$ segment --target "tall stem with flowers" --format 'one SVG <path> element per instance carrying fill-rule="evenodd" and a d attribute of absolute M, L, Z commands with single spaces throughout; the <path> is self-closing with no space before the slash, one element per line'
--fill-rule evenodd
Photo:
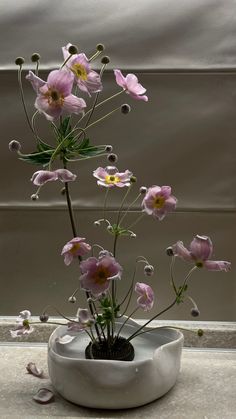
<path fill-rule="evenodd" d="M 113 153 L 112 145 L 92 145 L 88 135 L 90 128 L 104 121 L 118 111 L 128 115 L 131 109 L 128 104 L 124 104 L 94 120 L 96 110 L 124 92 L 134 99 L 147 102 L 146 90 L 139 82 L 134 74 L 123 75 L 119 69 L 114 70 L 115 81 L 122 89 L 113 95 L 100 101 L 100 95 L 103 89 L 102 77 L 110 58 L 104 55 L 101 60 L 102 66 L 99 73 L 92 69 L 91 63 L 101 55 L 104 49 L 103 44 L 98 44 L 95 53 L 89 58 L 83 53 L 79 53 L 76 46 L 68 44 L 62 50 L 64 60 L 60 68 L 50 72 L 45 82 L 38 76 L 40 57 L 38 53 L 33 54 L 31 60 L 36 64 L 34 72 L 30 70 L 26 78 L 31 84 L 36 94 L 35 106 L 36 110 L 31 117 L 25 102 L 22 79 L 23 57 L 17 57 L 16 62 L 19 68 L 18 77 L 21 98 L 28 125 L 36 141 L 36 150 L 29 154 L 22 154 L 20 142 L 14 140 L 9 143 L 10 151 L 17 151 L 20 160 L 41 166 L 41 169 L 33 173 L 31 180 L 38 190 L 30 196 L 32 200 L 38 200 L 42 188 L 46 183 L 59 180 L 64 184 L 64 190 L 73 237 L 63 246 L 61 254 L 66 265 L 70 265 L 75 259 L 79 265 L 80 273 L 79 286 L 69 298 L 69 302 L 76 303 L 76 293 L 82 290 L 86 293 L 88 308 L 78 308 L 76 318 L 69 318 L 55 309 L 67 322 L 67 334 L 61 338 L 68 342 L 74 339 L 75 332 L 88 334 L 91 341 L 86 350 L 86 358 L 99 358 L 132 360 L 135 355 L 131 340 L 145 332 L 144 327 L 174 306 L 184 302 L 188 298 L 193 306 L 191 312 L 193 316 L 199 316 L 199 310 L 194 300 L 187 293 L 189 277 L 198 267 L 216 271 L 228 271 L 231 263 L 224 261 L 210 261 L 213 249 L 210 237 L 198 235 L 193 239 L 188 250 L 180 240 L 167 249 L 167 255 L 171 257 L 170 270 L 170 277 L 174 295 L 173 301 L 154 315 L 127 338 L 122 337 L 123 329 L 130 317 L 134 315 L 139 308 L 147 312 L 154 307 L 154 292 L 151 286 L 145 282 L 136 282 L 137 269 L 140 264 L 144 264 L 144 275 L 151 278 L 154 274 L 154 268 L 144 255 L 136 258 L 133 274 L 126 293 L 123 298 L 119 297 L 118 288 L 123 272 L 123 268 L 117 259 L 117 247 L 120 236 L 136 237 L 133 227 L 147 214 L 160 221 L 170 212 L 175 210 L 177 203 L 176 197 L 172 195 L 171 187 L 154 185 L 148 188 L 141 186 L 136 197 L 131 203 L 127 202 L 129 193 L 137 181 L 132 172 L 127 170 L 121 172 L 113 165 L 117 160 L 117 155 Z M 82 227 L 78 226 L 74 216 L 69 184 L 76 180 L 76 175 L 69 170 L 68 166 L 78 161 L 106 156 L 110 165 L 106 167 L 98 167 L 93 173 L 99 187 L 106 189 L 103 217 L 93 223 L 97 226 L 104 226 L 108 233 L 113 236 L 113 248 L 108 250 L 97 244 L 90 245 L 83 236 Z M 109 192 L 115 188 L 126 189 L 118 211 L 115 223 L 105 217 Z M 24 310 L 18 316 L 16 329 L 11 331 L 12 338 L 33 332 L 34 326 L 29 310 Z M 37 122 L 41 114 L 47 119 L 52 129 L 54 145 L 49 144 L 38 135 Z M 174 278 L 174 263 L 177 256 L 193 265 L 179 286 Z M 126 223 L 127 215 L 141 198 L 141 207 L 137 218 L 130 226 Z M 49 321 L 48 306 L 39 317 L 41 322 Z M 86 111 L 87 105 L 84 98 L 78 96 L 79 92 L 87 95 L 92 102 L 90 108 Z M 131 313 L 129 309 L 134 291 L 137 295 L 135 308 Z M 53 169 L 54 164 L 59 161 L 62 166 L 58 169 Z M 116 318 L 124 320 L 117 329 Z M 73 115 L 80 116 L 75 122 Z M 97 256 L 93 255 L 97 248 Z"/>

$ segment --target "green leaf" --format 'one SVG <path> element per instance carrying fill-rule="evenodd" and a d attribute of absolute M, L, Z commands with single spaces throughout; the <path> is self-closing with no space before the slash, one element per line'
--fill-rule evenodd
<path fill-rule="evenodd" d="M 29 154 L 22 154 L 22 152 L 19 156 L 19 159 L 26 162 L 33 164 L 45 166 L 48 165 L 49 162 L 54 151 L 54 149 L 49 149 L 51 150 L 47 150 L 40 152 L 36 152 Z"/>

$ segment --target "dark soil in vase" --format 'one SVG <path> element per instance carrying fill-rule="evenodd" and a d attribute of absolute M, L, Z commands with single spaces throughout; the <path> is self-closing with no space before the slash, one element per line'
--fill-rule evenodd
<path fill-rule="evenodd" d="M 85 355 L 86 359 L 104 359 L 109 360 L 132 361 L 134 358 L 135 354 L 133 345 L 123 337 L 118 337 L 114 342 L 112 346 L 108 347 L 108 343 L 104 340 L 101 342 L 92 343 L 91 341 L 85 350 Z"/>

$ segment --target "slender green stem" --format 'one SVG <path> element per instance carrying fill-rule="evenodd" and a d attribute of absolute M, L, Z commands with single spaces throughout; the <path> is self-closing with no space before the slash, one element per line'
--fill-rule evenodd
<path fill-rule="evenodd" d="M 122 222 L 132 206 L 135 204 L 141 195 L 140 192 L 138 195 L 127 208 L 122 217 L 120 221 L 121 224 Z"/>
<path fill-rule="evenodd" d="M 106 190 L 104 201 L 103 208 L 103 217 L 104 221 L 106 218 L 105 216 L 106 208 L 108 195 L 109 189 L 108 187 Z"/>
<path fill-rule="evenodd" d="M 23 88 L 21 74 L 22 76 L 22 67 L 20 64 L 18 71 L 18 82 L 20 91 L 20 95 L 23 107 L 27 122 L 31 131 L 32 131 L 33 135 L 37 137 L 35 133 L 31 124 L 31 123 L 27 110 L 25 101 Z"/>
<path fill-rule="evenodd" d="M 128 315 L 125 321 L 124 321 L 118 332 L 116 336 L 116 340 L 118 338 L 123 328 L 128 321 L 139 308 L 140 307 L 136 307 L 133 311 L 129 316 Z"/>
<path fill-rule="evenodd" d="M 87 129 L 99 123 L 107 118 L 117 111 L 120 110 L 120 107 L 118 107 L 114 109 L 102 117 L 95 121 L 89 125 L 88 124 Z"/>
<path fill-rule="evenodd" d="M 128 296 L 129 296 L 129 298 L 126 306 L 125 309 L 121 315 L 122 317 L 126 312 L 127 310 L 131 300 L 133 287 L 134 282 L 136 274 L 137 268 L 137 263 L 136 261 L 135 268 L 133 274 L 133 275 L 132 279 L 131 284 L 128 291 L 126 295 L 122 301 L 119 305 L 120 306 L 124 303 Z"/>
<path fill-rule="evenodd" d="M 88 60 L 90 62 L 97 58 L 100 54 L 101 56 L 102 51 L 95 51 L 97 52 L 93 54 Z"/>
<path fill-rule="evenodd" d="M 175 261 L 175 256 L 173 256 L 171 260 L 170 266 L 170 270 L 171 284 L 173 287 L 175 294 L 176 296 L 178 293 L 174 280 L 173 269 Z"/>
<path fill-rule="evenodd" d="M 135 220 L 137 221 L 134 221 L 131 225 L 127 227 L 127 230 L 129 230 L 134 226 L 143 218 L 145 214 L 143 213 Z"/>
<path fill-rule="evenodd" d="M 181 327 L 173 326 L 165 325 L 167 326 L 160 326 L 154 327 L 149 329 L 148 332 L 151 332 L 158 329 L 168 328 L 171 329 L 181 330 L 193 333 L 197 333 L 198 332 L 190 329 L 189 329 Z M 142 331 L 135 336 L 136 337 L 141 335 L 142 334 L 147 333 L 146 329 L 145 331 Z"/>
<path fill-rule="evenodd" d="M 74 54 L 70 54 L 65 60 L 62 64 L 60 68 L 61 69 L 62 69 L 72 56 Z"/>
<path fill-rule="evenodd" d="M 91 111 L 85 124 L 84 129 L 88 126 L 94 112 L 96 105 L 97 104 L 100 93 L 101 92 L 97 92 L 95 98 L 93 105 L 91 109 Z M 100 74 L 100 80 L 102 77 L 103 73 L 106 66 L 106 64 L 104 64 L 101 69 Z"/>

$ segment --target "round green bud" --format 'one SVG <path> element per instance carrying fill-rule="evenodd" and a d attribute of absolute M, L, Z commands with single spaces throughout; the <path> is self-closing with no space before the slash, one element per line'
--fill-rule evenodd
<path fill-rule="evenodd" d="M 111 145 L 107 145 L 105 149 L 105 151 L 110 153 L 111 151 L 112 153 L 113 147 Z"/>
<path fill-rule="evenodd" d="M 174 254 L 173 250 L 171 246 L 169 246 L 166 250 L 166 254 L 169 256 L 174 256 Z"/>
<path fill-rule="evenodd" d="M 102 56 L 101 63 L 104 64 L 108 64 L 110 62 L 110 58 L 108 56 L 104 56 L 103 58 Z"/>
<path fill-rule="evenodd" d="M 198 317 L 200 315 L 200 311 L 195 307 L 191 309 L 191 312 L 190 312 L 193 317 Z"/>
<path fill-rule="evenodd" d="M 144 274 L 148 276 L 152 276 L 154 272 L 154 267 L 151 265 L 145 265 L 144 270 Z"/>
<path fill-rule="evenodd" d="M 147 187 L 143 186 L 139 188 L 141 189 L 139 190 L 140 194 L 146 194 L 147 190 Z"/>
<path fill-rule="evenodd" d="M 198 329 L 197 333 L 199 337 L 202 337 L 204 333 L 205 332 L 201 329 Z"/>
<path fill-rule="evenodd" d="M 34 201 L 38 200 L 39 198 L 38 194 L 32 194 L 31 196 L 31 200 Z"/>
<path fill-rule="evenodd" d="M 77 54 L 78 53 L 78 49 L 77 46 L 73 45 L 70 45 L 69 49 L 68 47 L 68 52 L 72 55 Z"/>
<path fill-rule="evenodd" d="M 130 181 L 132 183 L 136 183 L 137 181 L 137 177 L 133 176 L 131 176 Z"/>
<path fill-rule="evenodd" d="M 38 62 L 40 59 L 41 58 L 39 54 L 37 53 L 33 53 L 31 57 L 31 61 L 34 62 Z"/>
<path fill-rule="evenodd" d="M 77 302 L 76 301 L 76 297 L 75 296 L 71 296 L 68 298 L 68 302 L 73 303 Z"/>
<path fill-rule="evenodd" d="M 120 111 L 124 114 L 128 114 L 131 110 L 131 109 L 130 105 L 126 104 L 123 104 L 120 109 L 122 110 Z"/>
<path fill-rule="evenodd" d="M 15 64 L 20 66 L 24 64 L 25 61 L 23 57 L 17 57 L 15 60 Z"/>
<path fill-rule="evenodd" d="M 104 44 L 100 43 L 96 45 L 97 52 L 98 51 L 100 52 L 104 51 L 105 47 Z"/>

